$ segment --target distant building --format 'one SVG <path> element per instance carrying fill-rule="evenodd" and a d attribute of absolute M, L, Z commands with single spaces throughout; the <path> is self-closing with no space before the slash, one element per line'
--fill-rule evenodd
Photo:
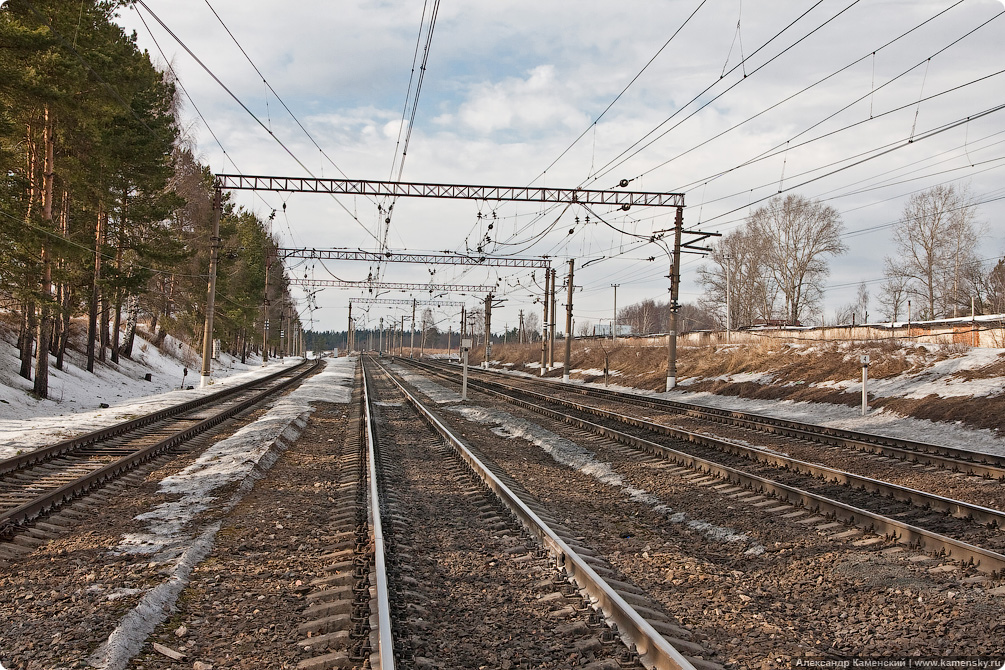
<path fill-rule="evenodd" d="M 605 337 L 610 337 L 612 332 L 611 326 L 608 324 L 598 324 L 593 327 L 593 335 Z M 633 328 L 629 325 L 623 324 L 619 324 L 617 328 L 617 333 L 619 337 L 633 335 Z"/>

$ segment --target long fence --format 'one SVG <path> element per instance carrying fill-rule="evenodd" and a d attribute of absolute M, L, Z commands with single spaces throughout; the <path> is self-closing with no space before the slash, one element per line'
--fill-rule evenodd
<path fill-rule="evenodd" d="M 678 346 L 701 346 L 760 343 L 769 340 L 792 341 L 822 341 L 829 342 L 852 341 L 899 341 L 923 344 L 952 344 L 970 347 L 1005 348 L 1005 314 L 992 317 L 982 317 L 972 320 L 957 319 L 946 321 L 911 323 L 904 322 L 877 324 L 807 327 L 764 327 L 732 331 L 728 334 L 724 331 L 697 331 L 681 334 L 678 339 Z M 651 334 L 647 335 L 619 335 L 618 339 L 640 346 L 667 346 L 667 334 Z"/>

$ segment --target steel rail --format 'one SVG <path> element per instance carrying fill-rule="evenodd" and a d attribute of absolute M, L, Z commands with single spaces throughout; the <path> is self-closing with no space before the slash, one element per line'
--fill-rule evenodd
<path fill-rule="evenodd" d="M 747 458 L 754 461 L 776 466 L 885 496 L 922 507 L 928 507 L 962 519 L 972 519 L 977 522 L 996 526 L 1005 527 L 1005 512 L 953 499 L 821 465 L 799 460 L 757 447 L 651 422 L 635 417 L 593 407 L 582 406 L 567 400 L 494 382 L 475 380 L 473 385 L 493 384 L 517 393 L 521 393 L 622 423 L 651 432 L 668 436 L 674 439 L 713 448 Z"/>
<path fill-rule="evenodd" d="M 58 488 L 43 494 L 35 499 L 0 514 L 0 537 L 7 537 L 19 526 L 26 524 L 37 517 L 61 506 L 103 483 L 113 479 L 169 449 L 221 423 L 232 416 L 256 404 L 266 397 L 293 384 L 315 370 L 320 363 L 318 358 L 313 365 L 284 381 L 229 408 L 225 411 L 196 423 L 184 430 L 106 465 Z M 274 380 L 277 375 L 271 375 L 269 380 Z M 288 373 L 297 367 L 283 371 Z"/>
<path fill-rule="evenodd" d="M 629 647 L 633 644 L 645 667 L 663 670 L 694 670 L 694 666 L 602 578 L 525 503 L 470 451 L 466 444 L 447 427 L 432 410 L 427 408 L 378 362 L 373 361 L 399 389 L 406 399 L 449 444 L 528 530 L 533 534 L 552 555 L 557 565 L 565 569 L 567 573 L 591 598 L 602 610 L 605 616 L 617 625 L 619 634 Z"/>
<path fill-rule="evenodd" d="M 975 565 L 982 571 L 996 573 L 1005 571 L 1005 555 L 979 547 L 872 512 L 763 477 L 733 468 L 604 426 L 529 402 L 486 387 L 486 382 L 475 381 L 485 391 L 536 412 L 617 441 L 669 459 L 680 464 L 775 497 L 785 501 L 797 503 L 809 510 L 830 514 L 837 518 L 868 530 L 877 531 L 901 543 L 947 554 L 957 560 Z M 713 446 L 714 438 L 688 433 L 691 442 Z"/>
<path fill-rule="evenodd" d="M 166 408 L 159 410 L 147 415 L 88 433 L 48 446 L 37 449 L 0 461 L 0 476 L 37 463 L 43 462 L 115 436 L 131 432 L 141 427 L 196 409 L 207 404 L 214 403 L 258 385 L 265 384 L 298 368 L 293 366 L 251 381 Z M 306 365 L 306 361 L 298 365 Z"/>
<path fill-rule="evenodd" d="M 374 569 L 376 574 L 378 645 L 377 653 L 379 660 L 378 669 L 383 670 L 395 670 L 394 645 L 391 624 L 391 612 L 387 574 L 383 529 L 381 520 L 375 440 L 375 424 L 371 410 L 372 399 L 369 390 L 368 376 L 364 368 L 363 373 L 363 401 L 368 460 L 368 473 L 369 483 L 368 492 L 371 526 L 374 548 Z"/>
<path fill-rule="evenodd" d="M 486 390 L 493 386 L 514 393 L 522 394 L 615 421 L 684 442 L 691 443 L 740 456 L 758 462 L 780 467 L 881 495 L 922 507 L 926 507 L 949 514 L 957 518 L 966 519 L 996 527 L 1005 527 L 1005 512 L 953 499 L 821 465 L 796 459 L 755 446 L 672 427 L 600 408 L 580 405 L 574 402 L 539 392 L 512 386 L 498 381 L 469 380 L 469 385 Z M 414 365 L 422 366 L 431 371 L 438 370 L 433 366 L 412 361 Z M 505 397 L 521 403 L 519 398 L 501 393 Z"/>
<path fill-rule="evenodd" d="M 669 409 L 696 418 L 739 426 L 800 439 L 839 446 L 925 464 L 933 465 L 970 474 L 1005 480 L 1005 457 L 939 445 L 839 428 L 809 424 L 792 420 L 738 411 L 707 407 L 685 402 L 645 396 L 625 391 L 617 391 L 561 383 L 564 391 L 590 396 L 612 398 L 621 401 L 664 410 Z M 506 373 L 494 370 L 478 369 L 479 373 L 502 375 Z M 558 385 L 557 381 L 549 379 L 537 379 L 542 382 Z"/>

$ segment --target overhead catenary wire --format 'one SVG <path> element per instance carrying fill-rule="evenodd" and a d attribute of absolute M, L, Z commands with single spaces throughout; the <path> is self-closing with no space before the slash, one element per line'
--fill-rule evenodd
<path fill-rule="evenodd" d="M 142 6 L 148 13 L 197 63 L 235 102 L 251 116 L 253 120 L 269 134 L 292 159 L 312 177 L 316 177 L 312 171 L 305 165 L 261 119 L 235 94 L 223 82 L 187 45 L 181 38 L 170 29 L 158 15 L 151 10 L 144 0 L 136 0 L 136 4 Z M 372 237 L 377 238 L 341 201 L 332 196 L 336 203 Z"/>

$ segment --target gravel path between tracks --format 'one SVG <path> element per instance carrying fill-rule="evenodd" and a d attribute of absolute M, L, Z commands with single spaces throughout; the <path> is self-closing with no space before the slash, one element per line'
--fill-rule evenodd
<path fill-rule="evenodd" d="M 177 597 L 197 569 L 196 565 L 210 552 L 221 527 L 226 533 L 226 518 L 261 475 L 302 431 L 313 402 L 348 400 L 355 359 L 340 359 L 292 392 L 274 401 L 269 410 L 256 412 L 258 419 L 203 451 L 198 449 L 148 474 L 145 481 L 126 495 L 99 493 L 82 501 L 68 513 L 88 526 L 86 531 L 78 528 L 4 568 L 0 576 L 0 592 L 11 595 L 0 600 L 5 630 L 0 631 L 0 661 L 12 670 L 50 670 L 91 665 L 102 668 L 144 667 L 129 661 L 143 645 L 148 633 L 165 620 Z"/>
<path fill-rule="evenodd" d="M 536 493 L 614 565 L 662 603 L 669 613 L 704 637 L 704 646 L 717 652 L 714 659 L 730 667 L 757 668 L 787 667 L 795 659 L 815 655 L 907 656 L 989 655 L 1000 652 L 999 642 L 1005 630 L 1005 599 L 998 584 L 957 565 L 925 557 L 839 525 L 816 531 L 826 520 L 807 525 L 808 513 L 789 520 L 780 515 L 799 511 L 767 512 L 776 506 L 754 498 L 745 502 L 711 488 L 720 483 L 674 472 L 659 460 L 634 456 L 626 449 L 515 407 L 473 409 L 494 402 L 476 394 L 461 412 L 489 422 L 469 422 L 441 405 L 441 414 L 531 492 Z M 550 441 L 552 453 L 563 453 L 562 440 L 568 440 L 590 454 L 582 469 L 559 462 L 536 442 Z M 765 548 L 762 553 L 749 552 L 750 542 L 709 535 L 688 520 L 731 529 L 736 537 L 747 537 Z M 595 475 L 609 468 L 620 478 L 616 486 Z M 430 387 L 449 394 L 449 387 L 429 381 L 416 384 L 423 392 Z M 531 442 L 523 438 L 527 424 L 537 425 Z M 655 498 L 655 504 L 633 489 Z"/>

